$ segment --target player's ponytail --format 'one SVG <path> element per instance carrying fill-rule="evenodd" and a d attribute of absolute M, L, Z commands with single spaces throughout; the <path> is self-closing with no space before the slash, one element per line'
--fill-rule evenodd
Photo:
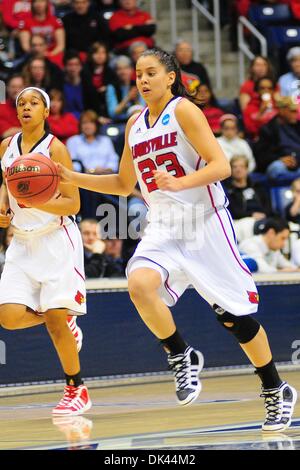
<path fill-rule="evenodd" d="M 181 74 L 181 70 L 178 62 L 174 55 L 168 53 L 158 48 L 150 49 L 142 53 L 141 57 L 155 56 L 160 63 L 165 66 L 167 72 L 172 72 L 174 71 L 176 75 L 175 80 L 171 88 L 172 94 L 175 96 L 182 96 L 187 98 L 192 99 L 192 97 L 187 91 L 182 81 Z"/>

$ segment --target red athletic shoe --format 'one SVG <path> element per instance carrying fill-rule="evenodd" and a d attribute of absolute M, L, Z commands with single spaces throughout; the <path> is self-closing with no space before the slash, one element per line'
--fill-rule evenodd
<path fill-rule="evenodd" d="M 62 398 L 56 407 L 51 411 L 55 415 L 73 415 L 71 416 L 79 415 L 90 409 L 92 405 L 92 403 L 89 397 L 88 391 L 86 385 L 80 385 L 79 387 L 69 386 L 68 385 L 64 387 L 64 394 Z"/>
<path fill-rule="evenodd" d="M 69 315 L 67 318 L 67 322 L 70 329 L 76 341 L 77 345 L 77 350 L 78 352 L 81 350 L 82 346 L 83 335 L 82 331 L 78 325 L 77 326 L 76 319 L 78 317 Z"/>

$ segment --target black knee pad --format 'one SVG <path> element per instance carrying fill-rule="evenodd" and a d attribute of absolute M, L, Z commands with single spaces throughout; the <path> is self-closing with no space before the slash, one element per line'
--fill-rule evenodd
<path fill-rule="evenodd" d="M 216 305 L 214 305 L 213 308 L 217 316 L 217 320 L 230 332 L 235 336 L 240 344 L 245 344 L 252 340 L 257 334 L 261 325 L 250 315 L 236 316 L 228 312 Z M 232 326 L 226 326 L 225 323 L 232 323 Z"/>

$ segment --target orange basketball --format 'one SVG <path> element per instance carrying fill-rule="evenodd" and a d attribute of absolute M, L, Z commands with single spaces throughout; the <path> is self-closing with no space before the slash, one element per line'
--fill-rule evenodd
<path fill-rule="evenodd" d="M 11 166 L 7 169 L 6 174 L 7 187 L 14 198 L 16 198 L 18 202 L 26 206 L 26 202 L 33 205 L 41 205 L 45 203 L 55 195 L 58 186 L 59 178 L 56 166 L 51 159 L 39 153 L 30 153 L 28 154 L 22 155 L 15 160 Z"/>

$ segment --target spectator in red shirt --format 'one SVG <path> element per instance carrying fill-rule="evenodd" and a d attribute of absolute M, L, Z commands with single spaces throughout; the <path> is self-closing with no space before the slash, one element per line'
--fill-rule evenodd
<path fill-rule="evenodd" d="M 221 131 L 221 127 L 220 118 L 225 114 L 223 110 L 219 107 L 215 96 L 212 90 L 209 85 L 205 84 L 201 84 L 195 89 L 194 100 L 195 104 L 201 109 L 207 119 L 208 123 L 212 130 L 215 135 L 220 135 Z"/>
<path fill-rule="evenodd" d="M 258 92 L 258 98 L 250 101 L 244 110 L 243 114 L 243 118 L 246 132 L 252 140 L 256 141 L 258 137 L 260 128 L 267 123 L 279 113 L 275 103 L 275 82 L 267 76 L 259 79 L 256 83 L 254 91 Z"/>
<path fill-rule="evenodd" d="M 239 99 L 241 110 L 243 111 L 251 100 L 259 98 L 258 94 L 254 91 L 255 84 L 260 78 L 264 77 L 268 77 L 273 80 L 274 78 L 274 74 L 272 65 L 268 58 L 258 55 L 250 62 L 249 73 L 249 78 L 241 85 L 240 90 L 240 94 Z M 276 90 L 279 91 L 279 87 L 277 85 Z"/>
<path fill-rule="evenodd" d="M 53 15 L 52 16 L 49 0 L 32 0 L 31 15 L 26 19 L 20 23 L 19 27 L 20 31 L 19 36 L 21 46 L 24 52 L 28 52 L 30 49 L 30 37 L 34 34 L 39 34 L 46 37 L 48 45 L 48 51 L 47 55 L 50 60 L 61 67 L 62 67 L 63 53 L 65 46 L 65 34 L 62 21 Z"/>
<path fill-rule="evenodd" d="M 79 133 L 79 123 L 76 117 L 72 113 L 64 112 L 64 97 L 61 91 L 56 89 L 52 89 L 49 93 L 50 98 L 51 102 L 50 109 L 50 114 L 47 120 L 50 128 L 50 131 L 64 143 L 65 143 L 68 138 Z"/>
<path fill-rule="evenodd" d="M 292 12 L 294 18 L 298 20 L 300 20 L 300 0 L 290 0 L 290 8 Z"/>
<path fill-rule="evenodd" d="M 1 139 L 14 135 L 16 133 L 21 131 L 20 124 L 17 116 L 15 102 L 16 97 L 25 86 L 24 80 L 22 75 L 15 74 L 10 77 L 7 82 L 6 87 L 6 102 L 0 105 L 0 135 Z"/>
<path fill-rule="evenodd" d="M 114 41 L 114 48 L 119 53 L 126 53 L 131 44 L 137 41 L 142 41 L 150 48 L 154 46 L 154 41 L 152 37 L 156 30 L 156 26 L 154 21 L 150 14 L 137 8 L 137 0 L 120 0 L 120 9 L 113 14 L 109 21 L 109 25 Z"/>
<path fill-rule="evenodd" d="M 3 23 L 11 30 L 18 29 L 19 25 L 19 22 L 24 20 L 30 15 L 31 11 L 31 0 L 3 0 L 2 3 Z"/>

